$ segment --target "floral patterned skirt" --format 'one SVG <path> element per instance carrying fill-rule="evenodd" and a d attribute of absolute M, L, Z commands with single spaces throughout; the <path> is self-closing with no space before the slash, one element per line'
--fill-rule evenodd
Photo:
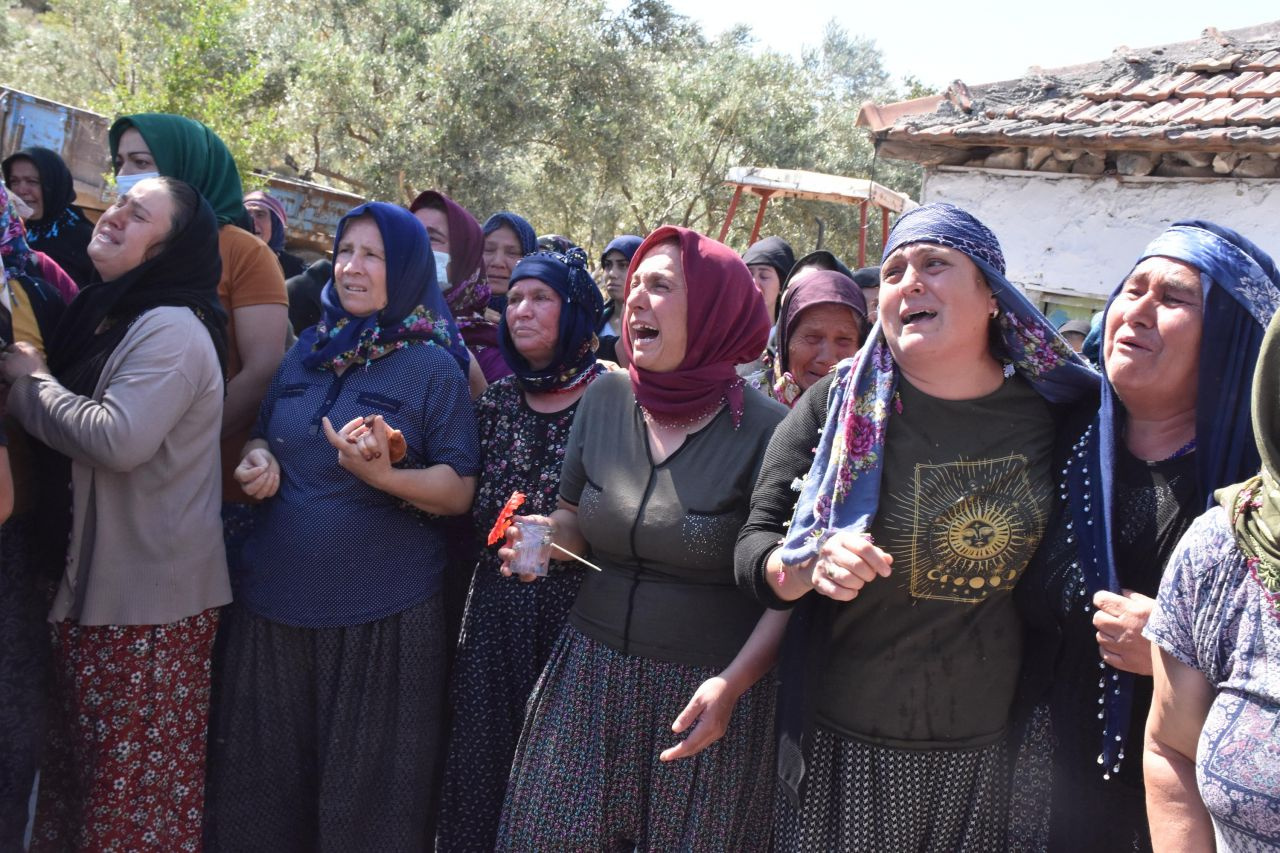
<path fill-rule="evenodd" d="M 55 677 L 47 745 L 40 786 L 32 851 L 195 851 L 201 849 L 206 737 L 210 689 L 210 657 L 217 624 L 216 608 L 176 622 L 162 625 L 87 626 L 66 620 L 53 626 Z"/>

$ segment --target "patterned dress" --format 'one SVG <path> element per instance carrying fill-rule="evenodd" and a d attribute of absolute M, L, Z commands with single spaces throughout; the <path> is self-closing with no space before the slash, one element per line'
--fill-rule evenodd
<path fill-rule="evenodd" d="M 1260 851 L 1280 848 L 1280 740 L 1276 737 L 1280 714 L 1280 625 L 1276 604 L 1257 578 L 1236 543 L 1223 508 L 1215 508 L 1195 521 L 1170 561 L 1145 634 L 1156 645 L 1205 676 L 1216 694 L 1202 729 L 1196 753 L 1196 773 L 1199 792 L 1213 821 L 1219 851 Z"/>
<path fill-rule="evenodd" d="M 493 850 L 510 767 L 525 716 L 525 704 L 561 632 L 585 570 L 579 564 L 554 562 L 549 576 L 532 583 L 501 576 L 496 546 L 483 550 L 472 581 L 451 686 L 452 727 L 443 793 L 439 850 Z M 514 378 L 506 377 L 493 384 L 476 404 L 483 468 L 473 508 L 475 536 L 481 543 L 513 490 L 527 494 L 523 514 L 549 514 L 556 506 L 564 451 L 578 403 L 560 412 L 538 413 L 528 406 Z"/>

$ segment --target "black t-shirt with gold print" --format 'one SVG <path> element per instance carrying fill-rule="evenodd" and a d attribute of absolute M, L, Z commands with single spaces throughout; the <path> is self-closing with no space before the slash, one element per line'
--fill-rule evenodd
<path fill-rule="evenodd" d="M 1005 728 L 1021 658 L 1022 628 L 1010 594 L 1043 535 L 1052 488 L 1050 465 L 1055 425 L 1047 405 L 1025 380 L 1015 376 L 990 395 L 973 400 L 951 401 L 928 396 L 900 379 L 901 412 L 889 417 L 879 509 L 870 530 L 877 544 L 894 556 L 892 575 L 870 582 L 853 602 L 833 606 L 825 668 L 816 695 L 817 724 L 843 736 L 904 748 L 981 746 L 997 740 Z"/>

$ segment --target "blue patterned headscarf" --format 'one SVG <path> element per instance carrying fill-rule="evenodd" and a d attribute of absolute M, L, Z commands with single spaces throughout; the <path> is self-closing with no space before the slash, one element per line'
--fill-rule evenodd
<path fill-rule="evenodd" d="M 1254 476 L 1260 465 L 1251 429 L 1250 400 L 1252 378 L 1265 331 L 1280 302 L 1280 274 L 1270 256 L 1238 233 L 1206 221 L 1181 221 L 1168 228 L 1146 247 L 1137 264 L 1155 255 L 1182 261 L 1200 269 L 1204 301 L 1203 326 L 1199 357 L 1195 463 L 1197 499 L 1206 510 L 1213 505 L 1213 490 Z M 1086 608 L 1092 606 L 1092 595 L 1100 590 L 1121 591 L 1112 548 L 1114 490 L 1117 444 L 1124 432 L 1124 409 L 1106 376 L 1098 417 L 1072 449 L 1066 473 L 1066 486 L 1079 546 L 1078 556 L 1088 589 Z M 1104 740 L 1099 758 L 1103 774 L 1116 772 L 1123 757 L 1131 712 L 1133 675 L 1109 668 L 1103 683 Z M 1128 278 L 1127 274 L 1108 301 L 1107 312 Z"/>
<path fill-rule="evenodd" d="M 582 249 L 574 247 L 568 253 L 540 252 L 528 255 L 517 264 L 511 275 L 512 286 L 523 279 L 537 279 L 555 290 L 561 299 L 556 349 L 549 366 L 535 371 L 515 347 L 508 326 L 507 312 L 503 311 L 498 337 L 501 354 L 523 389 L 536 392 L 569 391 L 587 384 L 603 370 L 596 363 L 596 320 L 603 306 L 602 294 L 586 269 L 587 257 Z"/>
<path fill-rule="evenodd" d="M 466 375 L 470 358 L 437 283 L 435 261 L 425 229 L 413 215 L 401 207 L 381 202 L 369 202 L 355 207 L 339 221 L 334 241 L 335 259 L 345 230 L 354 219 L 367 216 L 374 220 L 382 237 L 385 255 L 387 305 L 381 310 L 364 318 L 352 315 L 343 308 L 332 277 L 321 293 L 323 316 L 314 329 L 315 339 L 311 351 L 303 359 L 304 367 L 332 370 L 365 364 L 398 349 L 415 344 L 434 344 L 447 348 Z"/>
<path fill-rule="evenodd" d="M 858 354 L 838 366 L 828 402 L 827 419 L 811 470 L 806 477 L 780 556 L 785 564 L 794 565 L 809 560 L 832 533 L 847 529 L 860 531 L 868 529 L 877 511 L 884 454 L 883 444 L 899 373 L 878 321 Z M 1071 403 L 1094 396 L 1099 376 L 1061 338 L 1051 323 L 1006 279 L 1004 257 L 994 233 L 969 213 L 951 204 L 930 204 L 913 209 L 898 219 L 884 249 L 884 256 L 909 243 L 932 243 L 964 252 L 984 275 L 999 305 L 999 344 L 992 354 L 1025 378 L 1050 403 Z"/>

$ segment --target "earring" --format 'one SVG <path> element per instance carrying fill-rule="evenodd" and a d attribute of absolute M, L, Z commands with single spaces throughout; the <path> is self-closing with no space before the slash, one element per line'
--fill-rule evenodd
<path fill-rule="evenodd" d="M 999 317 L 1000 312 L 998 307 L 992 309 L 990 316 L 993 320 Z"/>

